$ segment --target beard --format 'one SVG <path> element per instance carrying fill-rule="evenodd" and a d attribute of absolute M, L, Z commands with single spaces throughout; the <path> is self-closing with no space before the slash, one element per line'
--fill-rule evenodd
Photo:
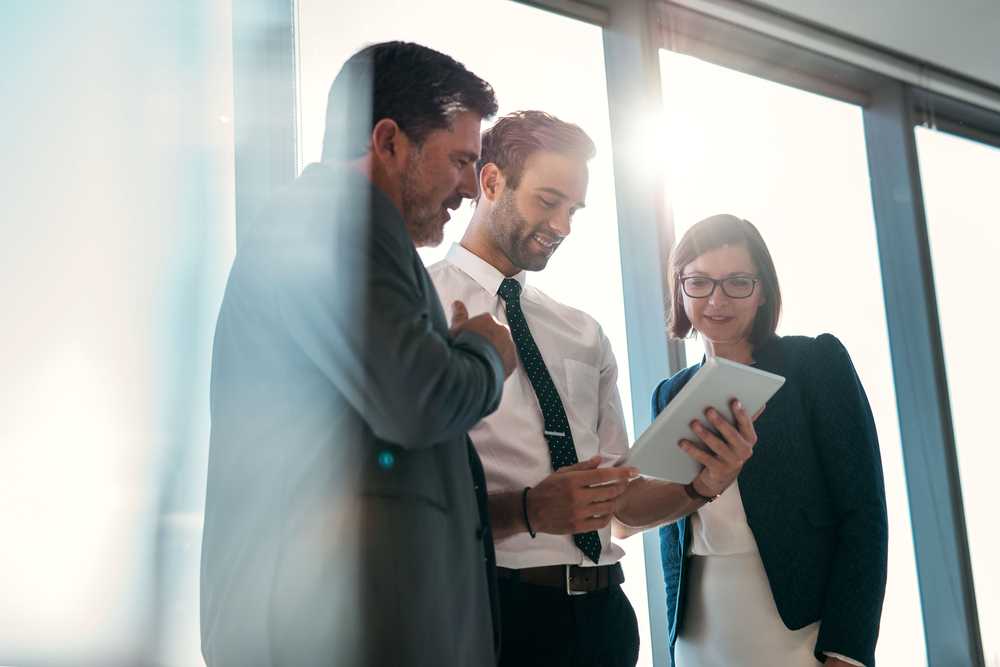
<path fill-rule="evenodd" d="M 419 247 L 436 247 L 444 240 L 443 225 L 439 220 L 443 202 L 437 201 L 433 193 L 428 192 L 425 182 L 421 175 L 423 164 L 422 150 L 409 153 L 400 180 L 402 215 L 415 245 Z"/>
<path fill-rule="evenodd" d="M 487 225 L 497 246 L 513 265 L 523 270 L 538 271 L 544 269 L 555 248 L 549 254 L 534 250 L 532 236 L 536 231 L 519 210 L 513 190 L 504 188 L 488 215 Z"/>

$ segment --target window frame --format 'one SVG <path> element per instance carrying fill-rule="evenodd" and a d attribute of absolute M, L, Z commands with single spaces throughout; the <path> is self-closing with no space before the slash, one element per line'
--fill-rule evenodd
<path fill-rule="evenodd" d="M 951 89 L 988 104 L 987 108 L 912 84 L 897 54 L 880 54 L 902 73 L 896 78 L 733 22 L 664 0 L 650 4 L 651 24 L 657 26 L 660 47 L 759 77 L 862 106 L 891 353 L 929 667 L 957 664 L 985 665 L 979 624 L 947 381 L 914 130 L 918 124 L 933 124 L 940 130 L 999 147 L 1000 143 L 1000 90 L 958 77 L 948 83 Z M 730 14 L 760 29 L 775 13 L 755 13 L 750 5 Z M 836 41 L 870 55 L 874 48 L 834 34 Z M 794 30 L 794 19 L 778 17 L 781 31 Z M 814 36 L 818 29 L 803 23 L 801 33 Z M 927 65 L 904 61 L 913 70 L 926 71 Z M 936 82 L 951 75 L 936 71 Z"/>

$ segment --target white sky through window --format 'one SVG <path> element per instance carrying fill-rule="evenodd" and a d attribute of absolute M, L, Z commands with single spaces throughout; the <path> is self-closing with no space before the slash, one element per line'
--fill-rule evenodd
<path fill-rule="evenodd" d="M 987 667 L 1000 667 L 1000 573 L 995 565 L 1000 548 L 992 474 L 1000 465 L 998 440 L 983 423 L 983 415 L 995 414 L 996 394 L 994 380 L 1000 368 L 991 340 L 982 334 L 994 334 L 1000 327 L 1000 317 L 989 304 L 995 277 L 995 259 L 1000 240 L 1000 149 L 918 126 L 916 136 L 948 382 L 981 633 Z"/>

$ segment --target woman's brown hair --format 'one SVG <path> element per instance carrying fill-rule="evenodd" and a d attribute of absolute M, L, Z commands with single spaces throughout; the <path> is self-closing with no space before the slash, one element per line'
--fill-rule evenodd
<path fill-rule="evenodd" d="M 781 315 L 781 294 L 774 264 L 766 244 L 756 227 L 748 221 L 726 214 L 719 214 L 705 219 L 697 223 L 686 232 L 671 253 L 669 282 L 670 296 L 670 310 L 668 322 L 668 332 L 672 338 L 679 339 L 689 336 L 694 329 L 684 310 L 682 288 L 679 278 L 683 268 L 707 251 L 726 245 L 744 245 L 758 271 L 759 286 L 766 300 L 757 312 L 749 340 L 755 346 L 763 345 L 774 336 Z"/>

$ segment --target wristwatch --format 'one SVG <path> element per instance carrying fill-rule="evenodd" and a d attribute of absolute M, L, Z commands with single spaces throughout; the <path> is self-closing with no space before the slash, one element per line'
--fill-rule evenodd
<path fill-rule="evenodd" d="M 691 499 L 700 502 L 710 503 L 719 498 L 722 494 L 720 493 L 710 497 L 705 496 L 701 494 L 694 489 L 693 481 L 683 486 L 684 490 Z"/>

